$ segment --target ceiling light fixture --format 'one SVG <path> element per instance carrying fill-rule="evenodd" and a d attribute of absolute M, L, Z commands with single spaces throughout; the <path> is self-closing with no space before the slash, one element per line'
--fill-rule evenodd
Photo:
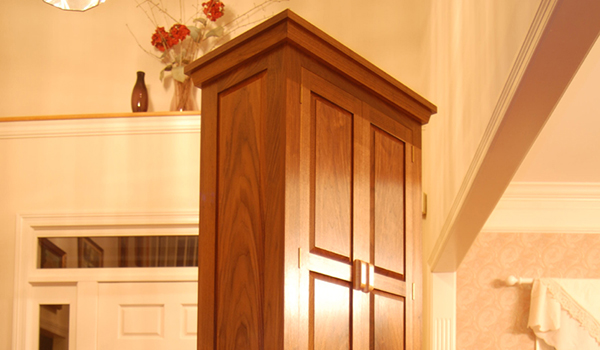
<path fill-rule="evenodd" d="M 89 9 L 93 8 L 106 1 L 107 0 L 42 0 L 46 3 L 52 5 L 56 7 L 64 10 L 75 11 L 85 11 Z"/>

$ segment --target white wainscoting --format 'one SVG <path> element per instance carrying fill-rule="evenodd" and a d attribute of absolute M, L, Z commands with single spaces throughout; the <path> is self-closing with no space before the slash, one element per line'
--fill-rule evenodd
<path fill-rule="evenodd" d="M 451 318 L 436 318 L 434 326 L 434 335 L 433 350 L 450 350 L 454 349 L 454 340 L 454 330 L 453 323 Z"/>
<path fill-rule="evenodd" d="M 456 272 L 448 273 L 432 273 L 431 276 L 433 305 L 432 313 L 431 350 L 456 350 L 456 344 Z"/>

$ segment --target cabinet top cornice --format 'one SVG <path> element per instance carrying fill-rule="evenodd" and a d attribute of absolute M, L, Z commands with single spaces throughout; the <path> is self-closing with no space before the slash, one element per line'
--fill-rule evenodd
<path fill-rule="evenodd" d="M 231 70 L 246 61 L 268 51 L 279 45 L 290 44 L 351 80 L 357 82 L 393 105 L 410 113 L 422 124 L 426 124 L 432 114 L 437 112 L 436 106 L 365 59 L 330 36 L 293 12 L 287 9 L 269 19 L 203 56 L 193 62 L 185 68 L 185 73 L 192 77 L 195 85 L 199 87 L 221 74 Z"/>

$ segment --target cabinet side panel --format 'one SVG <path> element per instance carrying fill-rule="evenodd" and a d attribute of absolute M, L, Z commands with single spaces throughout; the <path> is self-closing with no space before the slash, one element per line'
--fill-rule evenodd
<path fill-rule="evenodd" d="M 216 221 L 217 163 L 217 109 L 218 88 L 213 84 L 203 88 L 202 113 L 201 152 L 200 203 L 200 219 L 198 243 L 198 308 L 203 312 L 198 314 L 198 335 L 197 344 L 198 350 L 214 350 L 215 346 L 215 294 L 215 254 L 217 227 Z"/>
<path fill-rule="evenodd" d="M 314 106 L 312 119 L 313 151 L 313 184 L 314 188 L 313 211 L 314 227 L 311 238 L 314 243 L 314 247 L 327 253 L 332 253 L 339 256 L 346 261 L 350 261 L 352 232 L 352 153 L 353 115 L 329 101 L 314 95 L 311 101 L 311 107 Z"/>
<path fill-rule="evenodd" d="M 352 291 L 350 283 L 311 272 L 310 333 L 310 344 L 309 349 L 313 350 L 350 349 L 351 319 L 351 295 Z"/>
<path fill-rule="evenodd" d="M 261 195 L 264 182 L 261 175 L 263 140 L 261 133 L 266 103 L 265 82 L 265 74 L 261 74 L 236 85 L 219 95 L 218 160 L 218 217 L 216 283 L 216 348 L 221 350 L 238 349 L 258 350 L 264 348 L 262 327 L 263 323 L 263 313 L 262 294 L 264 263 L 264 210 Z"/>
<path fill-rule="evenodd" d="M 405 171 L 404 167 L 405 159 L 405 143 L 376 127 L 372 127 L 371 173 L 372 205 L 372 235 L 374 264 L 377 268 L 386 270 L 395 274 L 405 276 L 405 214 L 404 210 L 405 184 Z"/>
<path fill-rule="evenodd" d="M 398 350 L 405 349 L 405 307 L 404 298 L 390 295 L 384 293 L 374 292 L 372 295 L 373 301 L 372 316 L 373 320 L 371 350 Z"/>

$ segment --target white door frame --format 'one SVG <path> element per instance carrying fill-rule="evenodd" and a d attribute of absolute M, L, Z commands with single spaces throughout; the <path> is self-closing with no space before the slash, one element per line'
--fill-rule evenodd
<path fill-rule="evenodd" d="M 17 350 L 38 350 L 39 304 L 70 304 L 69 350 L 96 350 L 97 326 L 97 308 L 98 282 L 174 282 L 197 281 L 197 268 L 191 267 L 134 268 L 64 269 L 36 269 L 38 238 L 44 237 L 157 236 L 198 235 L 198 212 L 174 212 L 170 213 L 76 214 L 17 214 L 15 261 L 15 277 L 12 349 Z M 84 329 L 77 329 L 77 322 L 91 326 Z"/>

